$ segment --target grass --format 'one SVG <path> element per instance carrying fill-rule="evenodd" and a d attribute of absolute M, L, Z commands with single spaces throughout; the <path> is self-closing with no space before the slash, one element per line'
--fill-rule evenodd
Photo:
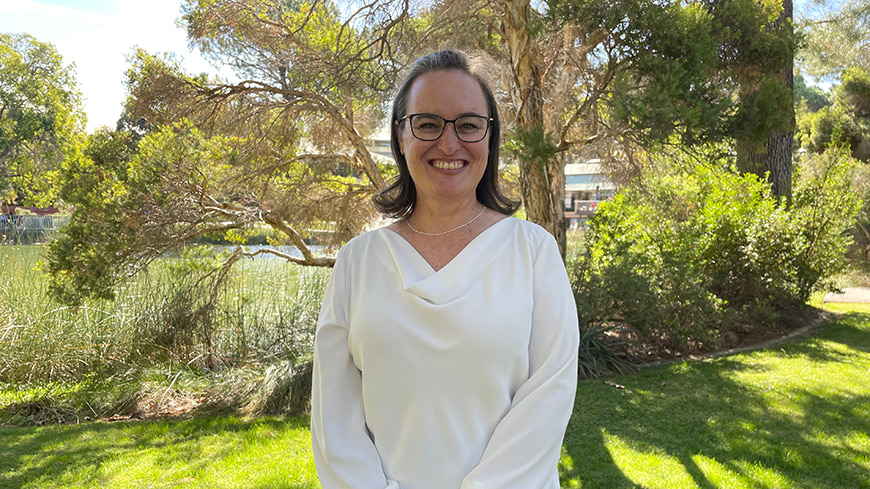
<path fill-rule="evenodd" d="M 46 278 L 35 269 L 43 253 L 40 246 L 0 246 L 0 352 L 0 381 L 23 383 L 53 381 L 77 381 L 90 372 L 123 372 L 133 367 L 148 367 L 158 363 L 186 364 L 191 358 L 200 358 L 206 368 L 224 367 L 298 356 L 308 350 L 312 339 L 314 322 L 329 270 L 304 268 L 272 258 L 243 259 L 237 262 L 215 305 L 203 303 L 209 292 L 197 279 L 197 272 L 215 260 L 215 247 L 194 248 L 185 255 L 157 260 L 148 271 L 118 286 L 116 300 L 90 301 L 78 308 L 65 307 L 49 297 Z M 196 314 L 190 314 L 195 305 L 201 306 Z"/>
<path fill-rule="evenodd" d="M 254 488 L 313 489 L 319 487 L 311 455 L 307 420 L 299 418 L 280 419 L 268 418 L 245 420 L 234 418 L 218 418 L 152 422 L 94 423 L 72 426 L 54 426 L 35 429 L 15 428 L 0 430 L 0 488 L 79 488 L 104 487 L 123 488 Z"/>
<path fill-rule="evenodd" d="M 650 369 L 610 381 L 624 388 L 619 388 L 599 380 L 581 383 L 561 462 L 562 487 L 600 488 L 701 489 L 765 488 L 850 489 L 870 488 L 870 367 L 870 306 L 854 305 L 830 305 L 830 309 L 846 314 L 821 329 L 813 338 L 779 348 L 696 362 L 680 363 Z"/>
<path fill-rule="evenodd" d="M 714 359 L 653 367 L 629 376 L 581 382 L 560 465 L 563 488 L 727 489 L 744 488 L 773 489 L 870 489 L 870 333 L 870 305 L 829 304 L 825 307 L 843 314 L 821 328 L 810 338 L 781 347 Z M 318 488 L 312 460 L 307 422 L 304 418 L 222 418 L 104 423 L 0 429 L 0 488 L 156 487 L 205 488 Z"/>

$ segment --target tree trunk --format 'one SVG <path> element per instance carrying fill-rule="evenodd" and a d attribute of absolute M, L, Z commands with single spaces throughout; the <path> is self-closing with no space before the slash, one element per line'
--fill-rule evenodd
<path fill-rule="evenodd" d="M 501 20 L 502 41 L 507 47 L 513 75 L 512 97 L 517 109 L 517 124 L 526 131 L 544 127 L 543 95 L 541 83 L 540 69 L 529 32 L 530 0 L 503 0 L 502 5 Z M 520 174 L 522 197 L 527 219 L 542 226 L 555 237 L 564 258 L 566 251 L 566 228 L 564 216 L 564 194 L 565 190 L 564 165 L 560 158 L 554 154 L 543 164 L 537 161 L 520 161 Z"/>

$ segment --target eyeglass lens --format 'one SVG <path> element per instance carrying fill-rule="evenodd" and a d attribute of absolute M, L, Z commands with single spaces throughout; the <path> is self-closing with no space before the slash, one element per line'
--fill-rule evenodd
<path fill-rule="evenodd" d="M 430 141 L 438 139 L 442 134 L 447 122 L 452 122 L 457 136 L 462 140 L 466 142 L 476 142 L 482 140 L 486 135 L 488 127 L 488 121 L 485 117 L 479 116 L 466 116 L 458 118 L 453 121 L 449 121 L 437 115 L 431 114 L 415 114 L 410 117 L 411 128 L 414 136 L 421 140 Z"/>

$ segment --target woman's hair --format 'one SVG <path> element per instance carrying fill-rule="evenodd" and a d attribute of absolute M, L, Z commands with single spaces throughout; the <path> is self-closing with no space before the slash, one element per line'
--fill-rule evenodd
<path fill-rule="evenodd" d="M 466 55 L 462 52 L 451 50 L 438 51 L 417 59 L 398 91 L 392 107 L 391 124 L 391 150 L 398 167 L 399 175 L 391 181 L 387 187 L 373 197 L 373 202 L 380 213 L 392 218 L 401 218 L 409 216 L 414 210 L 416 199 L 416 190 L 408 168 L 407 160 L 399 148 L 398 121 L 407 115 L 408 97 L 413 83 L 422 75 L 437 71 L 458 70 L 474 78 L 480 86 L 485 98 L 491 121 L 488 148 L 488 157 L 485 171 L 476 189 L 476 199 L 487 207 L 507 215 L 513 214 L 519 208 L 519 203 L 510 199 L 501 192 L 498 185 L 498 172 L 500 137 L 500 120 L 494 96 L 483 76 L 472 69 Z"/>

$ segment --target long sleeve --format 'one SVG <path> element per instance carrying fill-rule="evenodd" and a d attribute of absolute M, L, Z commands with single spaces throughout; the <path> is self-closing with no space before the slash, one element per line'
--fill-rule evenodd
<path fill-rule="evenodd" d="M 463 479 L 460 489 L 524 489 L 559 488 L 557 468 L 566 427 L 572 411 L 577 382 L 577 371 L 579 335 L 576 308 L 566 271 L 554 239 L 548 234 L 541 244 L 533 272 L 533 295 L 532 328 L 529 343 L 529 377 L 515 393 L 508 411 L 498 424 L 477 466 Z"/>
<path fill-rule="evenodd" d="M 380 457 L 369 435 L 364 416 L 361 381 L 361 373 L 354 363 L 348 350 L 348 322 L 347 312 L 350 298 L 348 293 L 347 272 L 347 258 L 340 253 L 327 286 L 315 334 L 311 422 L 312 446 L 320 484 L 323 489 L 399 489 L 398 483 L 386 480 Z"/>

